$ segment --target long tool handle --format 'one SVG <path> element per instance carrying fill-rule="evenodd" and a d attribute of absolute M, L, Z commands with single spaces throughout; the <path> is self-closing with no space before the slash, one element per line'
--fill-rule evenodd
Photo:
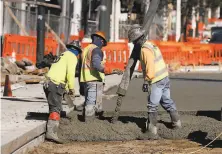
<path fill-rule="evenodd" d="M 152 0 L 150 3 L 149 9 L 148 10 L 145 16 L 144 17 L 142 28 L 143 29 L 146 31 L 145 34 L 146 32 L 145 36 L 148 34 L 149 30 L 154 18 L 158 8 L 160 1 L 161 0 Z"/>
<path fill-rule="evenodd" d="M 66 46 L 62 41 L 60 38 L 52 29 L 48 24 L 48 23 L 45 22 L 45 26 L 46 26 L 48 30 L 50 30 L 55 37 L 56 39 L 63 47 L 64 48 L 67 50 Z"/>
<path fill-rule="evenodd" d="M 128 88 L 130 81 L 132 77 L 132 75 L 134 71 L 136 64 L 138 60 L 138 58 L 137 54 L 135 54 L 134 50 L 138 49 L 134 46 L 134 48 L 129 60 L 127 66 L 125 70 L 120 84 L 117 91 L 118 97 L 116 106 L 114 114 L 112 119 L 111 122 L 114 123 L 118 120 L 119 114 L 121 107 L 123 99 L 126 94 L 126 92 Z"/>
<path fill-rule="evenodd" d="M 116 107 L 115 112 L 111 121 L 113 123 L 117 121 L 119 116 L 120 109 L 122 104 L 123 98 L 126 94 L 126 92 L 128 89 L 131 78 L 133 73 L 140 54 L 140 50 L 137 50 L 141 48 L 136 45 L 135 45 L 133 50 L 132 52 L 126 68 L 123 74 L 123 76 L 118 88 L 117 93 L 119 96 L 117 100 L 117 104 Z M 156 13 L 157 9 L 159 5 L 160 0 L 152 0 L 150 4 L 149 8 L 144 19 L 143 25 L 143 29 L 146 30 L 145 35 L 147 35 L 152 22 Z"/>

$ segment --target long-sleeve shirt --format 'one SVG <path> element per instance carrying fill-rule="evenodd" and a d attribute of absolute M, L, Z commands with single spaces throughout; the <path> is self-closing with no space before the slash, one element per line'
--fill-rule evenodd
<path fill-rule="evenodd" d="M 68 89 L 74 89 L 75 79 L 75 70 L 76 72 L 77 59 L 76 55 L 69 51 L 66 51 L 60 56 L 57 62 L 53 63 L 47 75 L 50 79 L 50 80 L 56 84 L 60 84 L 60 83 L 68 85 L 65 87 Z"/>
<path fill-rule="evenodd" d="M 144 67 L 142 63 L 142 66 L 144 78 L 147 82 L 148 81 L 152 80 L 155 76 L 155 68 L 154 59 L 155 59 L 153 51 L 149 50 L 151 49 L 146 48 L 142 48 L 141 51 L 141 57 L 140 57 L 143 64 L 144 62 Z"/>
<path fill-rule="evenodd" d="M 94 50 L 93 48 L 92 54 L 92 58 L 91 56 L 92 62 L 92 67 L 99 72 L 104 73 L 104 67 L 102 63 L 103 59 L 103 55 L 104 57 L 102 50 L 99 48 L 95 48 Z"/>

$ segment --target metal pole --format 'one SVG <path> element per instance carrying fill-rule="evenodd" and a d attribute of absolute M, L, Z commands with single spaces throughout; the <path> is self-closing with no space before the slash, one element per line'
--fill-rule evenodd
<path fill-rule="evenodd" d="M 26 23 L 25 25 L 26 21 L 26 4 L 25 3 L 21 3 L 20 5 L 21 11 L 21 23 L 26 29 Z M 25 34 L 21 31 L 23 30 L 20 30 L 20 35 L 24 35 Z"/>
<path fill-rule="evenodd" d="M 38 10 L 37 25 L 37 51 L 36 49 L 37 53 L 36 59 L 37 63 L 38 63 L 42 61 L 44 56 L 45 43 L 44 39 L 45 41 L 45 6 L 39 5 L 38 6 Z M 39 2 L 44 2 L 44 0 L 39 0 Z"/>
<path fill-rule="evenodd" d="M 105 32 L 106 38 L 108 40 L 110 40 L 110 20 L 111 6 L 110 8 L 111 4 L 111 1 L 109 0 L 102 0 L 101 3 L 101 5 L 106 7 L 106 10 L 101 13 L 100 12 L 100 16 L 99 21 L 100 19 L 99 26 L 99 30 Z"/>
<path fill-rule="evenodd" d="M 50 10 L 48 10 L 47 21 L 47 22 L 50 26 Z M 49 30 L 47 30 L 47 37 L 49 37 Z"/>
<path fill-rule="evenodd" d="M 177 6 L 176 21 L 176 41 L 179 41 L 181 32 L 181 0 L 177 0 Z"/>
<path fill-rule="evenodd" d="M 165 3 L 164 7 L 163 11 L 164 9 L 163 14 L 163 32 L 164 30 L 163 35 L 163 41 L 167 41 L 168 39 L 168 23 L 167 19 L 168 21 L 167 13 L 167 9 L 168 9 L 166 4 Z"/>
<path fill-rule="evenodd" d="M 30 23 L 31 19 L 31 8 L 29 4 L 28 6 L 28 10 L 27 8 L 28 13 L 27 18 L 28 16 L 27 21 L 27 25 L 26 29 L 27 27 L 27 32 L 28 32 L 30 36 L 31 34 L 31 30 L 30 26 L 31 22 Z"/>
<path fill-rule="evenodd" d="M 88 21 L 90 19 L 91 15 L 91 0 L 89 0 L 89 8 L 88 17 Z"/>
<path fill-rule="evenodd" d="M 81 18 L 82 6 L 82 0 L 74 0 L 73 9 L 73 16 L 71 22 L 72 20 L 71 27 L 71 33 L 69 34 L 74 35 L 79 35 L 79 32 L 81 28 L 81 22 L 82 16 Z"/>

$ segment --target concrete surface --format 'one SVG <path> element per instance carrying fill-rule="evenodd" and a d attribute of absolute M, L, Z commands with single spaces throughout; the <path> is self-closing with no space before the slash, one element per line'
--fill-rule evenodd
<path fill-rule="evenodd" d="M 23 153 L 18 149 L 21 147 L 30 147 L 25 145 L 34 139 L 44 134 L 45 130 L 46 122 L 48 115 L 48 106 L 43 89 L 41 84 L 31 84 L 24 87 L 25 88 L 18 89 L 13 91 L 13 96 L 17 96 L 13 98 L 2 97 L 2 92 L 1 95 L 1 152 L 4 154 L 13 153 L 11 152 L 19 153 Z M 107 90 L 111 87 L 119 84 L 120 80 L 121 80 L 121 76 L 115 75 L 111 75 L 106 77 L 106 84 L 104 89 Z M 84 102 L 84 97 L 76 97 L 76 103 L 80 103 Z M 63 105 L 63 109 L 67 113 L 74 109 L 69 109 L 67 105 Z M 79 90 L 79 86 L 76 78 L 75 91 L 78 92 Z M 35 145 L 38 143 L 33 141 Z M 42 139 L 37 141 L 42 142 Z M 27 148 L 23 148 L 23 152 L 24 150 Z"/>
<path fill-rule="evenodd" d="M 171 94 L 172 98 L 176 103 L 177 107 L 179 111 L 208 111 L 206 110 L 215 111 L 213 110 L 219 111 L 222 106 L 222 74 L 213 74 L 191 73 L 189 74 L 171 74 Z M 134 78 L 130 84 L 129 89 L 126 96 L 123 101 L 121 111 L 147 111 L 147 93 L 143 93 L 142 90 L 143 78 L 136 79 Z M 116 104 L 117 97 L 113 97 L 104 101 L 104 109 L 107 111 L 114 111 Z M 107 93 L 107 95 L 116 93 L 117 87 L 115 87 Z M 163 111 L 162 107 L 160 107 L 160 111 Z"/>

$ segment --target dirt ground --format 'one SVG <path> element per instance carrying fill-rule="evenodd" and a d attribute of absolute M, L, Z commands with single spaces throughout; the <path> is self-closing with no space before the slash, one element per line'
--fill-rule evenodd
<path fill-rule="evenodd" d="M 29 154 L 188 154 L 195 151 L 200 149 L 202 147 L 200 143 L 193 142 L 186 140 L 162 140 L 148 141 L 135 140 L 133 141 L 121 141 L 99 142 L 76 142 L 70 143 L 63 145 L 57 145 L 50 142 L 46 142 L 34 150 L 28 153 Z M 220 149 L 218 144 L 218 149 L 215 145 L 214 148 L 207 148 L 195 153 L 196 154 L 220 154 L 222 153 L 222 149 L 221 147 Z"/>

